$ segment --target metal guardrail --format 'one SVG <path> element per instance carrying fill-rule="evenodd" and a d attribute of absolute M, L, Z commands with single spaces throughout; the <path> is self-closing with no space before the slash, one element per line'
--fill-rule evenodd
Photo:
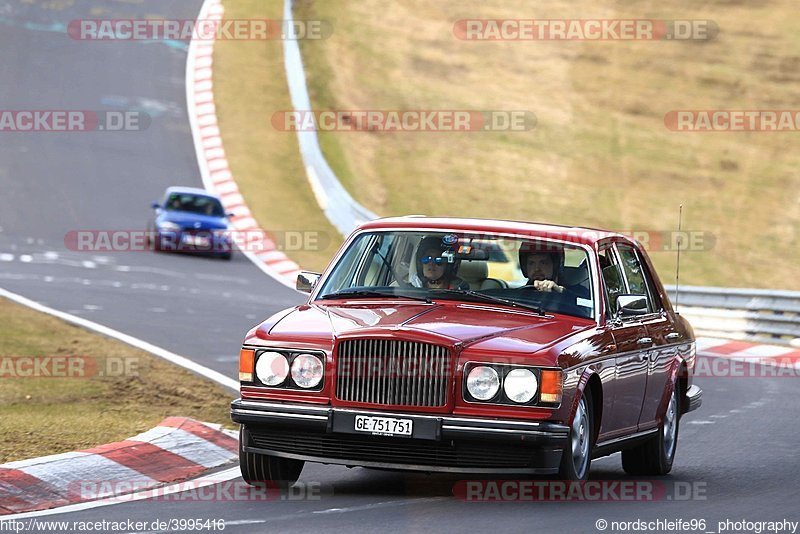
<path fill-rule="evenodd" d="M 680 286 L 678 305 L 679 312 L 689 320 L 697 335 L 728 338 L 800 346 L 800 292 L 790 291 L 690 286 Z M 671 300 L 675 300 L 674 286 L 666 286 Z"/>
<path fill-rule="evenodd" d="M 334 227 L 343 235 L 347 236 L 361 223 L 378 218 L 378 216 L 354 200 L 338 179 L 325 158 L 320 147 L 316 131 L 305 131 L 298 129 L 297 135 L 301 154 L 307 177 L 318 204 Z M 312 111 L 298 39 L 294 33 L 292 6 L 292 0 L 284 0 L 284 18 L 291 35 L 283 41 L 284 47 L 284 60 L 288 84 L 292 105 L 295 111 L 307 112 Z"/>

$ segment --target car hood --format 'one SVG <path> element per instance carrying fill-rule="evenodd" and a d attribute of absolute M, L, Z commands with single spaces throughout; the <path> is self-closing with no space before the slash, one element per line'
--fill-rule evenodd
<path fill-rule="evenodd" d="M 253 332 L 259 338 L 280 341 L 334 344 L 337 339 L 373 336 L 386 336 L 427 341 L 450 346 L 470 347 L 491 350 L 508 350 L 524 352 L 535 352 L 555 343 L 567 336 L 594 326 L 594 321 L 562 315 L 542 317 L 532 312 L 507 307 L 451 301 L 440 301 L 430 304 L 421 302 L 351 301 L 300 306 L 275 321 L 269 321 Z"/>
<path fill-rule="evenodd" d="M 182 228 L 207 230 L 226 229 L 228 225 L 225 217 L 210 216 L 192 213 L 175 211 L 162 211 L 157 218 L 157 222 L 169 222 L 180 225 Z"/>

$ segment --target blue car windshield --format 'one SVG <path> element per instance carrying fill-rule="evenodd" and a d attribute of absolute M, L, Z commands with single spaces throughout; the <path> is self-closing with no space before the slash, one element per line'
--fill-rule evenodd
<path fill-rule="evenodd" d="M 165 209 L 168 211 L 179 211 L 217 217 L 223 217 L 225 213 L 220 203 L 217 199 L 208 196 L 180 193 L 172 193 L 165 202 Z"/>

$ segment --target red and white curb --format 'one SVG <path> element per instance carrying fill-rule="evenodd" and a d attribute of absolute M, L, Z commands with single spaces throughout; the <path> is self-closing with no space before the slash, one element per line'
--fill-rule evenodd
<path fill-rule="evenodd" d="M 186 70 L 186 87 L 188 114 L 197 157 L 203 183 L 206 190 L 219 195 L 225 210 L 236 214 L 230 219 L 235 231 L 248 233 L 247 250 L 241 251 L 267 274 L 293 289 L 300 267 L 277 248 L 275 243 L 258 225 L 239 190 L 227 161 L 217 120 L 213 89 L 213 61 L 214 39 L 191 40 L 188 51 Z M 219 21 L 223 19 L 224 9 L 220 0 L 207 0 L 202 7 L 197 19 Z M 256 236 L 255 242 L 250 236 Z"/>
<path fill-rule="evenodd" d="M 794 369 L 800 369 L 800 350 L 791 347 L 765 344 L 735 340 L 717 338 L 699 337 L 696 341 L 697 354 L 703 356 L 725 358 L 745 362 Z"/>
<path fill-rule="evenodd" d="M 188 418 L 168 417 L 153 429 L 120 442 L 112 443 L 85 450 L 8 463 L 0 465 L 0 516 L 41 510 L 143 490 L 196 477 L 210 470 L 233 462 L 238 456 L 238 439 L 233 432 L 219 429 L 214 425 L 198 422 Z"/>

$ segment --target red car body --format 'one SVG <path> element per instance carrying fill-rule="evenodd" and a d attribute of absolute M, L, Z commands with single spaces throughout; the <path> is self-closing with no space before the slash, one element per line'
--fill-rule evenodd
<path fill-rule="evenodd" d="M 278 313 L 247 333 L 243 347 L 241 398 L 232 403 L 232 419 L 242 425 L 242 461 L 245 480 L 292 480 L 304 461 L 383 468 L 435 471 L 561 474 L 568 478 L 586 478 L 587 473 L 564 471 L 564 462 L 580 433 L 586 432 L 592 458 L 624 450 L 627 471 L 662 475 L 671 468 L 675 445 L 661 464 L 648 458 L 666 440 L 677 439 L 677 419 L 700 405 L 701 391 L 691 382 L 696 348 L 689 322 L 675 312 L 649 258 L 637 242 L 621 234 L 589 229 L 505 221 L 441 218 L 403 217 L 376 220 L 362 225 L 348 238 L 305 304 Z M 337 298 L 322 300 L 315 298 L 322 282 L 355 237 L 365 232 L 399 231 L 472 232 L 487 235 L 505 235 L 568 242 L 588 251 L 592 287 L 597 288 L 594 319 L 549 312 L 545 317 L 527 310 L 485 302 L 434 299 L 429 302 L 388 297 L 364 299 Z M 445 348 L 451 363 L 446 370 L 446 397 L 440 406 L 383 404 L 380 393 L 354 400 L 345 395 L 337 375 L 341 347 L 350 342 L 366 347 L 367 339 L 380 351 L 380 342 L 398 341 Z M 470 401 L 465 389 L 465 370 L 474 362 L 499 362 L 541 370 L 561 370 L 561 399 L 557 405 L 513 405 Z M 600 256 L 622 247 L 636 251 L 657 307 L 647 314 L 621 318 L 608 308 Z M 264 387 L 253 374 L 253 362 L 264 349 L 315 354 L 324 361 L 324 381 L 313 391 Z M 407 419 L 426 432 L 425 436 L 355 435 L 342 427 L 359 414 Z M 674 420 L 674 435 L 666 436 L 668 409 Z M 580 405 L 589 413 L 579 427 L 575 421 Z M 246 466 L 252 463 L 264 462 L 261 470 Z"/>

